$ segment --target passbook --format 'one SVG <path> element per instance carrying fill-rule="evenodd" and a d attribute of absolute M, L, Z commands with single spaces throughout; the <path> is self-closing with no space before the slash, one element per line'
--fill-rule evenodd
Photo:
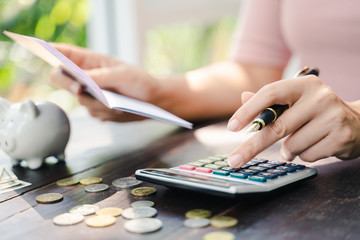
<path fill-rule="evenodd" d="M 4 34 L 16 41 L 33 53 L 47 62 L 54 67 L 60 68 L 73 77 L 77 81 L 81 83 L 86 91 L 101 102 L 106 106 L 112 109 L 116 109 L 127 112 L 175 124 L 190 129 L 192 128 L 192 123 L 186 121 L 163 109 L 151 104 L 116 93 L 101 89 L 91 78 L 74 63 L 60 52 L 43 40 L 6 31 L 4 31 Z"/>

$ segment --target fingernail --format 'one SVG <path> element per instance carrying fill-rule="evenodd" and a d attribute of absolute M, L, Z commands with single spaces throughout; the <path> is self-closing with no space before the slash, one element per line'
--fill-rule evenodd
<path fill-rule="evenodd" d="M 76 95 L 78 95 L 80 91 L 80 85 L 77 83 L 75 82 L 71 84 L 70 87 L 70 92 L 71 92 Z"/>
<path fill-rule="evenodd" d="M 232 131 L 236 131 L 239 127 L 240 125 L 239 121 L 235 118 L 231 120 L 228 124 L 227 128 Z"/>
<path fill-rule="evenodd" d="M 229 166 L 235 168 L 240 167 L 242 164 L 242 158 L 240 154 L 238 153 L 230 156 L 229 155 L 228 162 Z"/>

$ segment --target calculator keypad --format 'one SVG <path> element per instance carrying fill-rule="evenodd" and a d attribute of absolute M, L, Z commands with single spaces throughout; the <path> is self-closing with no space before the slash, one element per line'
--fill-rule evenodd
<path fill-rule="evenodd" d="M 187 164 L 180 165 L 178 169 L 184 170 L 191 171 L 214 176 L 214 177 L 218 176 L 225 177 L 231 179 L 245 179 L 256 182 L 264 183 L 287 175 L 305 169 L 305 166 L 303 165 L 291 163 L 286 163 L 270 161 L 262 159 L 253 159 L 245 165 L 238 169 L 230 168 L 227 162 L 227 157 L 224 155 L 217 155 L 195 161 Z"/>

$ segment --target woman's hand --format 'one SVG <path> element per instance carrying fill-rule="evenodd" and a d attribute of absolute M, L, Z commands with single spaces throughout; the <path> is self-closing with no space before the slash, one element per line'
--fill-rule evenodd
<path fill-rule="evenodd" d="M 159 84 L 158 80 L 142 70 L 125 64 L 110 57 L 95 53 L 89 50 L 67 44 L 53 44 L 51 45 L 61 52 L 81 68 L 98 84 L 100 88 L 115 92 L 137 99 L 148 102 L 156 103 L 159 89 Z M 107 120 L 114 121 L 126 121 L 143 119 L 144 117 L 116 110 L 110 109 L 94 98 L 83 91 L 81 85 L 70 77 L 63 73 L 61 69 L 54 69 L 51 75 L 51 82 L 55 85 L 69 91 L 78 96 L 79 102 L 86 107 L 91 115 L 98 118 L 103 121 Z"/>
<path fill-rule="evenodd" d="M 288 136 L 282 145 L 281 154 L 284 159 L 290 161 L 298 156 L 305 161 L 314 161 L 331 156 L 335 156 L 341 159 L 351 159 L 360 156 L 360 106 L 359 102 L 348 103 L 343 101 L 327 86 L 317 77 L 312 75 L 292 79 L 282 80 L 266 85 L 255 94 L 246 92 L 242 96 L 243 104 L 232 117 L 229 121 L 228 128 L 232 131 L 239 131 L 252 121 L 263 109 L 274 104 L 285 104 L 289 105 L 289 109 L 284 112 L 275 122 L 270 124 L 262 130 L 254 134 L 249 140 L 245 142 L 232 152 L 229 157 L 229 165 L 234 168 L 238 168 L 245 164 L 261 152 L 282 138 Z"/>

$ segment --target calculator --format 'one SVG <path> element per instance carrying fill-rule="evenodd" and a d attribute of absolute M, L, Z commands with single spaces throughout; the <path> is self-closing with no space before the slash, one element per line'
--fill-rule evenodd
<path fill-rule="evenodd" d="M 252 195 L 258 195 L 267 194 L 284 188 L 290 185 L 316 176 L 318 171 L 314 168 L 310 168 L 300 164 L 272 161 L 255 158 L 250 161 L 245 165 L 238 169 L 229 168 L 226 155 L 216 155 L 171 168 L 156 168 L 140 169 L 136 171 L 135 176 L 137 179 L 169 187 L 191 190 L 198 192 L 233 198 Z"/>

